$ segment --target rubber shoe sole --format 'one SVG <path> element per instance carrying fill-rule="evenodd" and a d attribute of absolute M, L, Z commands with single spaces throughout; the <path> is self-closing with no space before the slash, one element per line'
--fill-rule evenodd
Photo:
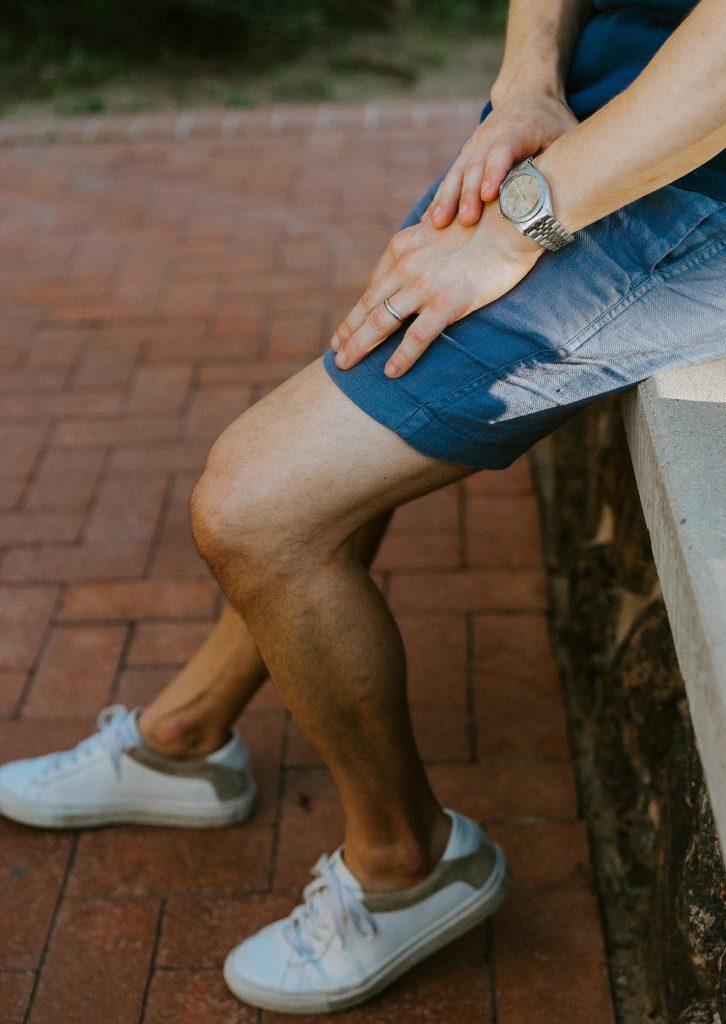
<path fill-rule="evenodd" d="M 28 804 L 0 785 L 0 813 L 19 823 L 46 829 L 80 829 L 125 824 L 138 824 L 199 829 L 219 828 L 244 822 L 251 816 L 256 806 L 257 790 L 254 785 L 240 797 L 227 801 L 207 811 L 201 811 L 198 806 L 192 804 L 185 808 L 181 803 L 171 810 L 168 803 L 155 807 L 151 805 L 144 808 L 120 805 L 112 808 L 105 807 L 91 808 L 80 811 L 76 808 L 47 804 Z"/>
<path fill-rule="evenodd" d="M 496 851 L 496 864 L 487 884 L 451 911 L 417 934 L 379 967 L 364 983 L 329 994 L 311 993 L 285 993 L 255 985 L 234 975 L 230 955 L 224 963 L 224 978 L 229 988 L 239 999 L 256 1007 L 291 1014 L 327 1013 L 348 1009 L 368 1000 L 386 988 L 399 977 L 423 960 L 470 930 L 493 914 L 506 897 L 510 886 L 509 871 L 502 849 L 494 843 Z"/>

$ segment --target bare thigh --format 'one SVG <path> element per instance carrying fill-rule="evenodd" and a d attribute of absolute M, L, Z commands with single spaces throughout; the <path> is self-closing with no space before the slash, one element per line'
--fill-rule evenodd
<path fill-rule="evenodd" d="M 343 541 L 371 517 L 470 474 L 474 470 L 429 458 L 412 448 L 395 433 L 362 411 L 334 384 L 318 358 L 247 410 L 222 433 L 211 449 L 201 486 L 227 537 L 236 528 L 263 532 L 271 537 L 294 533 L 301 542 L 313 542 L 324 527 L 329 539 Z"/>

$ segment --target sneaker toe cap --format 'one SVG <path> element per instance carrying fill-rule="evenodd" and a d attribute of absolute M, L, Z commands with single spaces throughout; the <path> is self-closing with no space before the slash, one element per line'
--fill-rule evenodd
<path fill-rule="evenodd" d="M 278 926 L 274 923 L 244 940 L 230 951 L 225 961 L 225 974 L 229 973 L 234 977 L 252 982 L 276 984 L 279 980 L 280 971 L 278 965 L 287 964 L 289 949 Z"/>
<path fill-rule="evenodd" d="M 3 791 L 16 796 L 26 795 L 37 773 L 35 759 L 26 759 L 9 762 L 0 766 L 0 798 Z"/>
<path fill-rule="evenodd" d="M 280 923 L 276 922 L 247 939 L 231 950 L 224 963 L 224 976 L 231 990 L 243 999 L 248 998 L 252 1001 L 265 992 L 280 994 L 285 993 L 293 994 L 305 990 L 308 986 L 307 971 L 304 963 L 297 962 L 289 943 L 285 940 Z"/>

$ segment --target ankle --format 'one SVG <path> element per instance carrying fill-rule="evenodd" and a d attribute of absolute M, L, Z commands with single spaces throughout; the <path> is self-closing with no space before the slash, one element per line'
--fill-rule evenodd
<path fill-rule="evenodd" d="M 346 841 L 344 856 L 346 864 L 367 891 L 395 891 L 413 886 L 424 880 L 431 872 L 443 855 L 450 834 L 451 822 L 449 816 L 441 812 L 423 839 L 408 836 L 390 844 L 367 845 L 359 841 L 352 842 Z"/>
<path fill-rule="evenodd" d="M 171 712 L 157 718 L 144 711 L 139 717 L 137 724 L 144 744 L 153 751 L 167 757 L 189 758 L 206 756 L 221 747 L 229 738 L 229 730 L 221 728 L 215 724 L 204 723 L 195 718 L 183 713 Z"/>

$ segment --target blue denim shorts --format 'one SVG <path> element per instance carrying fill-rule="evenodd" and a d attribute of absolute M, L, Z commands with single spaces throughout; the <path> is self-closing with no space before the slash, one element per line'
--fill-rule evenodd
<path fill-rule="evenodd" d="M 545 252 L 530 273 L 507 295 L 451 324 L 401 378 L 388 379 L 382 369 L 404 336 L 401 328 L 349 370 L 338 369 L 331 349 L 323 357 L 327 373 L 355 404 L 422 453 L 440 461 L 478 469 L 502 469 L 569 418 L 576 410 L 604 395 L 622 391 L 665 369 L 726 356 L 726 202 L 669 184 L 577 232 L 575 243 L 555 253 Z M 416 224 L 439 185 L 440 178 L 414 206 L 401 226 Z"/>

